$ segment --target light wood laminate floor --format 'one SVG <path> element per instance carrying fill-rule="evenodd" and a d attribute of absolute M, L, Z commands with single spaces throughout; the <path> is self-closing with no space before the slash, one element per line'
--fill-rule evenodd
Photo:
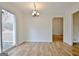
<path fill-rule="evenodd" d="M 75 46 L 70 46 L 60 41 L 56 41 L 58 42 L 50 43 L 25 43 L 21 45 L 14 48 L 10 51 L 7 53 L 11 56 L 78 56 L 79 54 L 79 48 L 78 44 L 75 48 Z"/>
<path fill-rule="evenodd" d="M 63 41 L 63 35 L 53 35 L 53 37 L 52 41 Z"/>

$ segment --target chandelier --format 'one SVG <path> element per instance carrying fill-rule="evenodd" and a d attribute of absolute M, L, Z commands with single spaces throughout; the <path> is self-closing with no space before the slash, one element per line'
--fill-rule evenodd
<path fill-rule="evenodd" d="M 34 1 L 33 6 L 34 4 L 34 9 L 32 13 L 32 16 L 36 17 L 34 16 L 39 16 L 39 13 L 37 9 L 36 10 L 36 5 Z"/>

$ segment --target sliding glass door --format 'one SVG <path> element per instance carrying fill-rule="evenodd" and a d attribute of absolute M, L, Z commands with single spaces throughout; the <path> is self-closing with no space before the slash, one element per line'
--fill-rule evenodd
<path fill-rule="evenodd" d="M 16 34 L 15 36 L 16 32 L 16 28 L 15 15 L 7 11 L 2 9 L 2 48 L 3 50 L 1 51 L 5 51 L 10 48 L 14 46 L 15 44 L 16 46 Z"/>

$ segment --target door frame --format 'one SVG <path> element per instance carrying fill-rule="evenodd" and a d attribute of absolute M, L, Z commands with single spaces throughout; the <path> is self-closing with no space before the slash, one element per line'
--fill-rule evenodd
<path fill-rule="evenodd" d="M 53 16 L 52 23 L 52 42 L 54 42 L 54 41 L 53 37 L 54 39 L 53 35 L 54 31 L 53 33 L 53 19 L 57 17 L 62 18 L 63 18 L 63 41 L 61 42 L 64 42 L 64 17 L 62 16 Z"/>
<path fill-rule="evenodd" d="M 1 20 L 1 45 L 2 49 L 1 47 L 1 53 L 7 52 L 8 51 L 17 45 L 16 42 L 17 44 L 17 39 L 16 41 L 17 37 L 16 34 L 17 36 L 16 29 L 17 29 L 16 26 L 16 15 L 12 12 L 4 8 L 1 8 L 1 18 L 2 16 L 2 10 L 4 10 L 12 14 L 13 15 L 15 20 L 14 19 L 15 26 L 14 24 L 15 29 L 14 30 L 15 34 L 13 34 L 15 37 L 15 45 L 9 48 L 4 51 L 3 52 L 3 48 L 2 37 L 2 17 Z"/>
<path fill-rule="evenodd" d="M 74 32 L 73 34 L 74 29 L 74 25 L 73 20 L 74 22 L 73 15 L 74 14 L 78 12 L 79 12 L 79 10 L 78 10 L 74 12 L 73 12 L 71 16 L 72 16 L 72 26 L 71 24 L 72 28 L 72 46 L 74 43 L 74 38 L 73 36 Z"/>

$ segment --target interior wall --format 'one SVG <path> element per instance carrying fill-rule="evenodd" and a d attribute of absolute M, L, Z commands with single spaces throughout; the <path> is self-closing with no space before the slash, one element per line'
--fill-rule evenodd
<path fill-rule="evenodd" d="M 70 45 L 73 45 L 73 40 L 74 42 L 73 37 L 73 18 L 72 14 L 78 11 L 79 11 L 79 6 L 78 8 L 79 4 L 79 3 L 74 4 L 72 7 L 70 7 L 68 11 L 65 11 L 65 13 L 64 20 L 65 18 L 64 23 L 64 42 Z"/>
<path fill-rule="evenodd" d="M 27 42 L 52 42 L 52 36 L 53 32 L 52 29 L 53 31 L 52 24 L 53 22 L 52 21 L 53 17 L 57 17 L 61 16 L 64 17 L 63 20 L 64 24 L 63 25 L 63 31 L 64 35 L 63 33 L 64 37 L 63 35 L 64 39 L 63 37 L 64 40 L 62 40 L 66 43 L 70 44 L 71 45 L 72 44 L 71 40 L 72 42 L 71 35 L 71 20 L 68 19 L 71 18 L 70 15 L 66 14 L 69 12 L 65 10 L 69 10 L 68 9 L 64 7 L 64 8 L 63 10 L 61 6 L 61 9 L 60 6 L 57 6 L 56 10 L 54 7 L 54 9 L 52 8 L 46 8 L 48 9 L 45 8 L 44 10 L 40 10 L 40 16 L 38 17 L 32 17 L 31 12 L 32 14 L 32 11 L 24 14 L 24 38 L 26 41 Z M 49 7 L 53 7 L 51 6 L 53 5 L 49 6 Z"/>
<path fill-rule="evenodd" d="M 40 16 L 38 17 L 32 17 L 31 12 L 32 14 L 32 11 L 30 12 L 25 13 L 24 16 L 24 38 L 26 41 L 27 42 L 52 42 L 52 36 L 53 32 L 52 29 L 53 31 L 52 24 L 52 19 L 53 17 L 62 16 L 63 18 L 63 23 L 64 21 L 63 28 L 63 36 L 64 34 L 63 38 L 64 40 L 63 41 L 68 44 L 71 45 L 72 45 L 72 31 L 71 30 L 72 26 L 71 28 L 72 21 L 71 23 L 72 19 L 71 21 L 71 15 L 69 10 L 72 8 L 69 4 L 67 8 L 67 6 L 62 9 L 62 4 L 61 6 L 59 5 L 56 7 L 54 7 L 58 4 L 54 3 L 57 4 L 53 6 L 51 5 L 50 5 L 46 8 L 44 10 L 40 10 Z"/>
<path fill-rule="evenodd" d="M 75 42 L 79 42 L 79 12 L 77 12 L 73 14 L 73 41 Z"/>
<path fill-rule="evenodd" d="M 61 17 L 56 17 L 54 18 L 53 19 L 53 26 L 52 24 L 53 28 L 52 26 L 53 30 L 53 35 L 63 35 L 63 18 Z"/>
<path fill-rule="evenodd" d="M 73 35 L 72 35 L 72 40 L 73 42 L 79 42 L 79 40 L 78 39 L 76 41 L 74 41 L 74 34 L 73 34 L 73 14 L 79 11 L 79 7 L 78 6 L 79 6 L 79 3 L 76 3 L 73 7 L 71 12 L 72 13 L 72 33 Z M 78 38 L 78 37 L 77 38 Z"/>
<path fill-rule="evenodd" d="M 59 12 L 55 13 L 49 13 L 51 12 L 47 13 L 47 11 L 43 11 L 45 12 L 39 15 L 41 16 L 37 17 L 32 17 L 31 13 L 27 14 L 29 15 L 25 14 L 24 16 L 25 18 L 24 25 L 24 29 L 25 33 L 23 34 L 25 34 L 24 38 L 26 39 L 26 42 L 52 42 L 52 32 L 53 34 L 52 27 L 52 18 L 55 16 L 61 16 L 62 14 L 62 12 L 58 13 Z"/>
<path fill-rule="evenodd" d="M 50 20 L 51 17 L 47 15 L 45 16 L 40 15 L 39 17 L 32 17 L 32 15 L 28 15 L 30 16 L 25 16 L 25 36 L 26 42 L 52 42 L 51 37 L 51 33 L 52 35 L 51 30 L 51 21 L 50 23 L 51 18 Z"/>
<path fill-rule="evenodd" d="M 72 34 L 71 27 L 72 29 L 71 24 L 72 24 L 71 20 L 72 22 L 70 14 L 66 13 L 65 12 L 64 20 L 65 18 L 64 23 L 64 40 L 63 41 L 68 44 L 71 45 L 72 45 Z"/>
<path fill-rule="evenodd" d="M 16 16 L 16 44 L 19 44 L 25 41 L 23 37 L 23 16 L 21 11 L 16 8 L 14 8 L 16 7 L 8 3 L 0 3 L 0 8 L 6 10 L 10 12 Z"/>

